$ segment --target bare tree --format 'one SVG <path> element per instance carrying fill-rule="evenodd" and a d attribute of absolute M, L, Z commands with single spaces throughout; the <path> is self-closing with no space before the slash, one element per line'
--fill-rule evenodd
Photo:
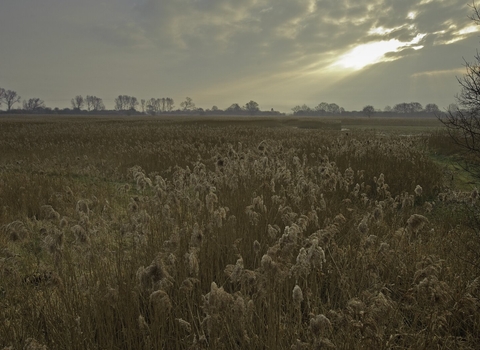
<path fill-rule="evenodd" d="M 301 112 L 301 106 L 299 105 L 297 105 L 290 110 L 292 110 L 294 115 L 296 115 L 300 110 Z"/>
<path fill-rule="evenodd" d="M 308 115 L 312 113 L 312 110 L 308 105 L 304 104 L 300 106 L 300 110 L 296 113 L 301 115 L 303 114 L 304 115 Z"/>
<path fill-rule="evenodd" d="M 164 111 L 168 111 L 169 112 L 173 110 L 174 108 L 174 102 L 173 98 L 167 97 L 165 100 L 165 107 Z"/>
<path fill-rule="evenodd" d="M 3 96 L 3 100 L 7 105 L 7 111 L 10 111 L 14 104 L 20 102 L 21 96 L 18 95 L 16 91 L 10 90 L 5 90 Z"/>
<path fill-rule="evenodd" d="M 403 102 L 398 104 L 393 107 L 393 111 L 397 113 L 417 113 L 422 111 L 423 110 L 423 106 L 418 102 L 413 102 L 407 103 Z"/>
<path fill-rule="evenodd" d="M 238 113 L 242 111 L 242 108 L 236 103 L 234 103 L 226 109 L 227 112 L 236 113 Z"/>
<path fill-rule="evenodd" d="M 249 112 L 252 115 L 256 113 L 260 110 L 259 108 L 259 104 L 256 102 L 252 100 L 245 104 L 245 110 Z"/>
<path fill-rule="evenodd" d="M 298 107 L 296 113 L 294 110 L 294 114 L 305 114 L 303 115 L 310 114 L 315 115 L 336 114 L 340 114 L 345 112 L 344 108 L 339 106 L 338 104 L 334 103 L 321 102 L 316 106 L 312 109 L 306 106 L 305 104 L 301 106 L 296 106 Z"/>
<path fill-rule="evenodd" d="M 440 109 L 439 109 L 437 104 L 431 103 L 430 103 L 425 106 L 425 112 L 427 113 L 434 114 L 440 112 Z"/>
<path fill-rule="evenodd" d="M 321 103 L 314 107 L 315 112 L 320 113 L 324 113 L 329 111 L 329 104 L 325 102 L 321 102 Z"/>
<path fill-rule="evenodd" d="M 1 88 L 0 89 L 0 107 L 4 101 L 5 89 Z"/>
<path fill-rule="evenodd" d="M 128 110 L 134 111 L 136 107 L 137 107 L 139 103 L 136 97 L 125 95 L 119 95 L 115 100 L 115 109 L 119 111 L 123 111 Z"/>
<path fill-rule="evenodd" d="M 478 50 L 473 62 L 464 61 L 466 73 L 463 77 L 457 79 L 461 89 L 460 93 L 456 97 L 457 103 L 450 105 L 445 114 L 437 113 L 437 117 L 443 124 L 446 128 L 452 140 L 465 152 L 467 161 L 465 168 L 480 178 L 480 55 Z M 480 24 L 480 12 L 474 2 L 471 6 L 474 14 L 470 17 L 477 25 Z"/>
<path fill-rule="evenodd" d="M 375 110 L 373 106 L 369 105 L 368 105 L 363 108 L 363 112 L 367 117 L 371 117 L 375 112 Z"/>
<path fill-rule="evenodd" d="M 157 114 L 161 112 L 169 112 L 173 110 L 174 106 L 174 101 L 172 98 L 166 97 L 168 98 L 152 98 L 148 100 L 145 102 L 146 112 L 150 114 Z"/>
<path fill-rule="evenodd" d="M 158 98 L 157 99 L 153 98 L 152 98 L 147 101 L 146 102 L 146 109 L 149 114 L 155 115 L 162 110 L 162 99 Z"/>
<path fill-rule="evenodd" d="M 143 114 L 145 111 L 146 102 L 145 99 L 141 99 L 140 104 L 141 104 L 142 112 Z"/>
<path fill-rule="evenodd" d="M 184 111 L 190 110 L 194 110 L 196 109 L 195 104 L 193 101 L 190 97 L 186 97 L 185 101 L 181 102 L 180 106 L 182 107 Z"/>
<path fill-rule="evenodd" d="M 404 102 L 405 103 L 401 103 L 397 104 L 393 107 L 393 111 L 397 113 L 407 113 L 409 109 L 408 106 L 408 104 Z"/>
<path fill-rule="evenodd" d="M 102 99 L 95 96 L 86 95 L 85 101 L 87 108 L 88 111 L 92 110 L 94 111 L 98 111 L 105 110 L 105 106 Z"/>
<path fill-rule="evenodd" d="M 120 111 L 122 111 L 126 109 L 127 103 L 126 98 L 129 96 L 124 95 L 120 95 L 114 100 L 115 106 L 115 110 Z"/>
<path fill-rule="evenodd" d="M 24 100 L 23 103 L 23 109 L 29 111 L 37 111 L 37 110 L 45 108 L 45 104 L 44 101 L 39 98 L 30 98 L 28 101 Z"/>
<path fill-rule="evenodd" d="M 135 111 L 137 106 L 139 105 L 139 103 L 136 97 L 130 96 L 128 100 L 127 99 L 127 104 L 128 110 L 133 111 Z"/>
<path fill-rule="evenodd" d="M 87 107 L 87 111 L 90 111 L 93 107 L 93 100 L 94 96 L 87 95 L 85 99 L 86 107 Z"/>
<path fill-rule="evenodd" d="M 341 107 L 339 106 L 335 103 L 330 103 L 328 106 L 328 112 L 331 113 L 336 114 L 340 114 L 341 112 Z"/>
<path fill-rule="evenodd" d="M 105 106 L 102 99 L 95 96 L 94 95 L 93 102 L 93 110 L 96 111 L 105 110 Z"/>
<path fill-rule="evenodd" d="M 85 104 L 85 101 L 83 97 L 84 96 L 78 95 L 74 97 L 76 98 L 72 98 L 71 103 L 73 109 L 76 110 L 81 110 L 82 108 Z"/>

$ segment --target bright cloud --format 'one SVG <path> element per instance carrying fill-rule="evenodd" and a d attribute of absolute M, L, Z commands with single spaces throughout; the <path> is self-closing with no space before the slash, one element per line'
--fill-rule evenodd
<path fill-rule="evenodd" d="M 423 46 L 417 44 L 424 38 L 426 34 L 418 34 L 414 39 L 407 43 L 395 39 L 391 39 L 387 41 L 381 41 L 368 43 L 359 45 L 340 57 L 338 61 L 333 64 L 332 68 L 344 68 L 357 70 L 363 68 L 368 65 L 374 64 L 379 62 L 383 62 L 395 60 L 397 58 L 385 56 L 387 53 L 398 52 L 407 48 L 412 48 L 416 50 L 421 49 Z"/>
<path fill-rule="evenodd" d="M 476 25 L 472 25 L 465 27 L 458 31 L 458 35 L 462 36 L 477 32 L 479 31 L 479 27 Z"/>
<path fill-rule="evenodd" d="M 384 36 L 402 28 L 404 26 L 400 26 L 402 27 L 393 28 L 375 27 L 371 28 L 368 32 L 368 35 L 377 35 Z"/>
<path fill-rule="evenodd" d="M 377 63 L 385 59 L 385 54 L 389 52 L 395 52 L 404 44 L 396 39 L 390 39 L 392 40 L 368 43 L 357 46 L 342 56 L 340 58 L 334 65 L 334 67 L 353 69 L 357 70 L 371 64 Z"/>
<path fill-rule="evenodd" d="M 417 12 L 413 11 L 409 12 L 407 15 L 407 19 L 414 20 L 416 18 L 417 14 Z"/>

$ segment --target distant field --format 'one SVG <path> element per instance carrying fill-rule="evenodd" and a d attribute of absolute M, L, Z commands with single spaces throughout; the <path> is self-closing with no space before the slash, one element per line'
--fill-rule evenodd
<path fill-rule="evenodd" d="M 384 131 L 407 132 L 431 132 L 439 129 L 443 126 L 438 119 L 433 117 L 413 118 L 406 117 L 404 118 L 386 118 L 388 117 L 378 118 L 373 117 L 369 118 L 349 118 L 341 119 L 342 124 L 342 128 L 349 129 L 372 129 Z"/>
<path fill-rule="evenodd" d="M 118 122 L 119 121 L 157 121 L 167 123 L 177 123 L 210 126 L 224 126 L 225 124 L 239 126 L 278 127 L 292 127 L 304 129 L 330 129 L 334 130 L 367 129 L 394 132 L 417 132 L 433 131 L 438 129 L 442 126 L 438 119 L 433 117 L 423 117 L 419 118 L 407 117 L 403 118 L 395 117 L 313 117 L 277 116 L 268 117 L 262 116 L 183 116 L 179 115 L 147 116 L 84 116 L 32 115 L 0 115 L 0 120 L 7 121 L 23 121 L 27 122 L 36 121 L 73 121 L 77 122 L 90 120 Z"/>
<path fill-rule="evenodd" d="M 479 193 L 471 179 L 464 177 L 453 161 L 458 153 L 435 119 L 244 117 L 166 117 L 0 116 L 0 349 L 427 349 L 478 349 L 480 334 L 480 284 Z"/>

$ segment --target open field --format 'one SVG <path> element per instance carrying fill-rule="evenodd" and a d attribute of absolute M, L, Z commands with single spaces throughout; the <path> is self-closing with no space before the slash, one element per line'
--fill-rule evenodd
<path fill-rule="evenodd" d="M 461 190 L 451 163 L 453 146 L 441 131 L 437 120 L 354 118 L 346 119 L 177 117 L 145 118 L 0 116 L 0 349 L 476 349 L 480 341 L 480 275 L 479 198 L 471 179 L 461 181 Z"/>
<path fill-rule="evenodd" d="M 305 129 L 332 129 L 336 130 L 347 129 L 365 129 L 395 132 L 394 131 L 415 133 L 422 132 L 430 132 L 441 128 L 441 124 L 435 117 L 424 116 L 420 118 L 407 117 L 403 118 L 393 117 L 306 117 L 284 116 L 205 116 L 182 115 L 138 116 L 89 116 L 81 115 L 59 116 L 53 115 L 49 116 L 27 115 L 22 116 L 5 114 L 0 116 L 0 121 L 5 121 L 28 122 L 41 120 L 45 122 L 62 122 L 66 120 L 78 122 L 87 120 L 104 121 L 156 121 L 164 123 L 178 123 L 190 125 L 215 126 L 224 127 L 226 122 L 231 126 L 280 127 L 291 127 Z"/>

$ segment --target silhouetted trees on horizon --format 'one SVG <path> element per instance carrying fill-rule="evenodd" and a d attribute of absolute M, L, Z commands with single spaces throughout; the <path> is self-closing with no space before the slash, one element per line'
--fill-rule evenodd
<path fill-rule="evenodd" d="M 105 106 L 102 99 L 95 96 L 93 96 L 87 95 L 85 99 L 86 104 L 87 108 L 87 111 L 101 111 L 105 110 Z"/>
<path fill-rule="evenodd" d="M 11 110 L 14 104 L 20 102 L 21 97 L 18 95 L 16 91 L 10 90 L 5 90 L 4 88 L 0 88 L 0 107 L 4 102 L 7 106 L 7 111 Z"/>
<path fill-rule="evenodd" d="M 44 109 L 45 109 L 45 105 L 44 101 L 39 98 L 30 98 L 28 101 L 26 100 L 23 101 L 23 109 L 26 111 L 33 111 L 31 112 L 38 111 Z"/>
<path fill-rule="evenodd" d="M 364 107 L 362 111 L 364 115 L 367 115 L 365 116 L 370 117 L 376 112 L 374 107 L 372 105 L 368 105 Z"/>
<path fill-rule="evenodd" d="M 313 108 L 311 108 L 305 104 L 296 106 L 292 108 L 293 114 L 296 115 L 312 115 L 341 114 L 345 112 L 344 108 L 339 106 L 335 103 L 330 103 L 322 102 Z"/>
<path fill-rule="evenodd" d="M 6 110 L 1 113 L 43 113 L 66 114 L 96 114 L 159 115 L 163 114 L 234 115 L 282 115 L 286 114 L 273 109 L 267 110 L 261 110 L 259 104 L 253 99 L 243 105 L 233 103 L 226 108 L 221 110 L 216 104 L 209 109 L 198 108 L 191 97 L 186 97 L 180 104 L 179 108 L 176 108 L 173 98 L 167 97 L 144 99 L 138 100 L 135 96 L 125 95 L 118 95 L 114 100 L 114 108 L 108 111 L 102 99 L 96 96 L 88 95 L 84 98 L 81 94 L 71 98 L 71 108 L 51 108 L 46 106 L 44 101 L 39 98 L 32 98 L 23 101 L 22 108 L 13 109 L 14 105 L 20 102 L 21 97 L 14 91 L 0 88 L 0 108 L 5 105 Z M 312 108 L 305 104 L 292 107 L 293 116 L 331 116 L 342 115 L 365 116 L 370 117 L 375 114 L 379 116 L 400 115 L 411 116 L 420 114 L 431 115 L 442 113 L 436 104 L 430 103 L 424 107 L 418 102 L 404 102 L 397 104 L 393 107 L 387 106 L 383 109 L 377 109 L 371 105 L 367 105 L 360 111 L 347 111 L 336 103 L 322 102 Z"/>
<path fill-rule="evenodd" d="M 427 104 L 425 108 L 418 102 L 412 102 L 408 103 L 404 102 L 394 105 L 394 107 L 387 106 L 382 110 L 373 108 L 375 107 L 371 105 L 366 106 L 360 111 L 348 111 L 334 103 L 330 103 L 322 102 L 315 107 L 311 108 L 305 104 L 295 106 L 292 110 L 294 115 L 301 116 L 325 116 L 346 115 L 363 115 L 369 117 L 375 114 L 380 116 L 397 115 L 402 115 L 406 116 L 413 115 L 426 114 L 435 115 L 439 113 L 442 113 L 437 105 L 433 103 Z"/>

